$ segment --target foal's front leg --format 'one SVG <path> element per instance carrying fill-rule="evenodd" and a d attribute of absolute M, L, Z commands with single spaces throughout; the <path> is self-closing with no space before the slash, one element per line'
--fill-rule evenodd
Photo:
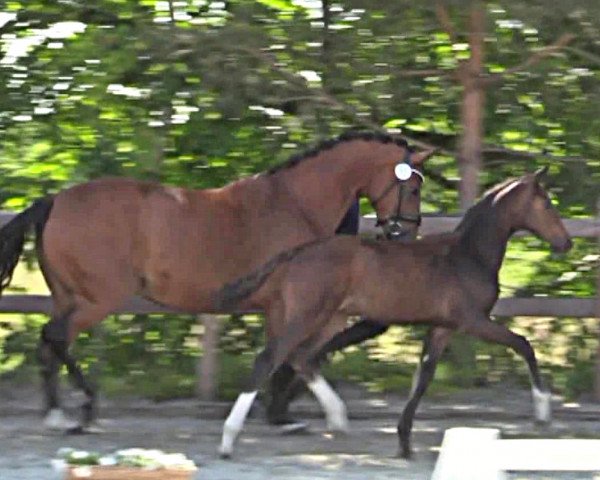
<path fill-rule="evenodd" d="M 410 438 L 412 429 L 414 416 L 421 399 L 434 376 L 437 364 L 451 337 L 452 331 L 442 327 L 433 327 L 428 332 L 427 337 L 424 342 L 419 365 L 413 378 L 413 385 L 407 402 L 401 414 L 397 428 L 399 437 L 400 447 L 400 456 L 404 458 L 409 458 L 411 454 Z"/>
<path fill-rule="evenodd" d="M 532 391 L 534 408 L 534 412 L 536 420 L 542 423 L 549 423 L 551 420 L 551 394 L 544 386 L 540 375 L 534 349 L 526 338 L 513 332 L 504 325 L 492 321 L 486 316 L 482 316 L 481 318 L 471 323 L 465 328 L 465 332 L 473 335 L 485 341 L 501 344 L 511 348 L 527 362 L 530 374 L 530 378 L 532 385 Z"/>

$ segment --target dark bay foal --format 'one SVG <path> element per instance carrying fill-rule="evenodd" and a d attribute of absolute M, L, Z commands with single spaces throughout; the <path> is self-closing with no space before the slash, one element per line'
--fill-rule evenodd
<path fill-rule="evenodd" d="M 263 309 L 267 318 L 268 340 L 266 347 L 256 359 L 249 389 L 241 394 L 224 425 L 221 454 L 228 457 L 258 389 L 281 363 L 288 362 L 301 375 L 326 411 L 329 427 L 336 427 L 341 417 L 339 397 L 316 371 L 313 359 L 325 343 L 346 326 L 348 315 L 361 315 L 377 319 L 382 325 L 414 323 L 434 326 L 428 343 L 443 345 L 439 339 L 456 329 L 481 339 L 510 347 L 527 362 L 531 376 L 536 418 L 546 420 L 550 412 L 549 394 L 543 387 L 533 348 L 525 338 L 492 321 L 489 315 L 499 295 L 498 274 L 509 238 L 515 231 L 524 229 L 549 242 L 555 251 L 566 252 L 572 244 L 559 216 L 539 181 L 545 170 L 514 180 L 509 180 L 493 188 L 467 213 L 455 232 L 406 243 L 369 241 L 348 237 L 336 237 L 311 243 L 278 255 L 252 274 L 226 286 L 217 300 L 218 306 L 230 308 L 243 300 Z M 410 435 L 414 410 L 434 372 L 432 367 L 418 384 L 419 394 L 413 409 L 408 410 L 398 425 L 401 455 L 410 456 Z M 436 365 L 439 347 L 429 351 L 426 361 Z"/>

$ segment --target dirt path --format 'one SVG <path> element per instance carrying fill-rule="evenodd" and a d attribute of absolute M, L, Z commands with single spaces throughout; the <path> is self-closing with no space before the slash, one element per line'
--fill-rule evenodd
<path fill-rule="evenodd" d="M 8 393 L 0 384 L 0 480 L 59 479 L 48 463 L 58 449 L 65 446 L 103 452 L 129 447 L 157 448 L 185 453 L 197 463 L 200 469 L 196 478 L 213 480 L 312 479 L 338 479 L 351 480 L 400 478 L 410 480 L 424 480 L 430 478 L 444 430 L 456 426 L 500 427 L 505 436 L 578 437 L 600 437 L 600 409 L 593 406 L 568 407 L 557 403 L 555 410 L 555 420 L 550 428 L 542 429 L 534 426 L 530 418 L 529 392 L 500 389 L 482 389 L 473 394 L 465 393 L 447 400 L 425 403 L 415 424 L 414 438 L 415 459 L 409 462 L 394 457 L 397 446 L 395 427 L 398 412 L 404 400 L 392 397 L 365 398 L 346 392 L 351 418 L 351 432 L 345 436 L 333 437 L 326 433 L 316 405 L 308 398 L 295 405 L 296 416 L 309 417 L 310 431 L 304 435 L 286 436 L 264 424 L 259 409 L 241 437 L 233 460 L 221 461 L 216 454 L 222 426 L 222 416 L 228 408 L 227 403 L 201 404 L 192 400 L 154 404 L 148 401 L 104 402 L 103 412 L 105 433 L 85 436 L 67 436 L 46 433 L 41 429 L 36 406 L 28 393 Z M 564 478 L 593 479 L 593 475 L 559 477 Z"/>

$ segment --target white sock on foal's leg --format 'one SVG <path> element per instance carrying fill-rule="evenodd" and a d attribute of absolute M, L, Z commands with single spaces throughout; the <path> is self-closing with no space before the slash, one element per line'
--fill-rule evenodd
<path fill-rule="evenodd" d="M 50 430 L 61 430 L 63 431 L 72 429 L 78 426 L 77 422 L 66 417 L 62 410 L 59 408 L 54 408 L 49 410 L 43 421 L 44 427 Z"/>
<path fill-rule="evenodd" d="M 321 375 L 316 375 L 314 379 L 307 384 L 310 389 L 317 399 L 325 413 L 327 422 L 328 429 L 336 431 L 347 432 L 349 427 L 347 416 L 346 407 L 343 401 L 328 383 Z"/>
<path fill-rule="evenodd" d="M 257 390 L 252 392 L 244 392 L 239 395 L 231 411 L 224 424 L 221 445 L 219 449 L 219 452 L 222 457 L 229 457 L 232 453 L 235 440 L 242 429 L 246 418 L 257 394 Z"/>
<path fill-rule="evenodd" d="M 532 392 L 534 411 L 535 418 L 538 422 L 547 423 L 551 422 L 551 393 L 548 391 L 542 391 L 538 389 L 534 386 L 532 386 Z"/>

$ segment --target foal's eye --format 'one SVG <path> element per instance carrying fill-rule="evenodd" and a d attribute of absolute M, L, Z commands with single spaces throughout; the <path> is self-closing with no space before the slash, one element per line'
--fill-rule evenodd
<path fill-rule="evenodd" d="M 411 193 L 414 197 L 415 196 L 419 195 L 420 191 L 420 189 L 418 188 L 416 188 L 411 191 Z"/>
<path fill-rule="evenodd" d="M 545 205 L 544 205 L 546 209 L 551 209 L 553 206 L 552 202 L 550 198 L 547 198 L 545 201 Z"/>

